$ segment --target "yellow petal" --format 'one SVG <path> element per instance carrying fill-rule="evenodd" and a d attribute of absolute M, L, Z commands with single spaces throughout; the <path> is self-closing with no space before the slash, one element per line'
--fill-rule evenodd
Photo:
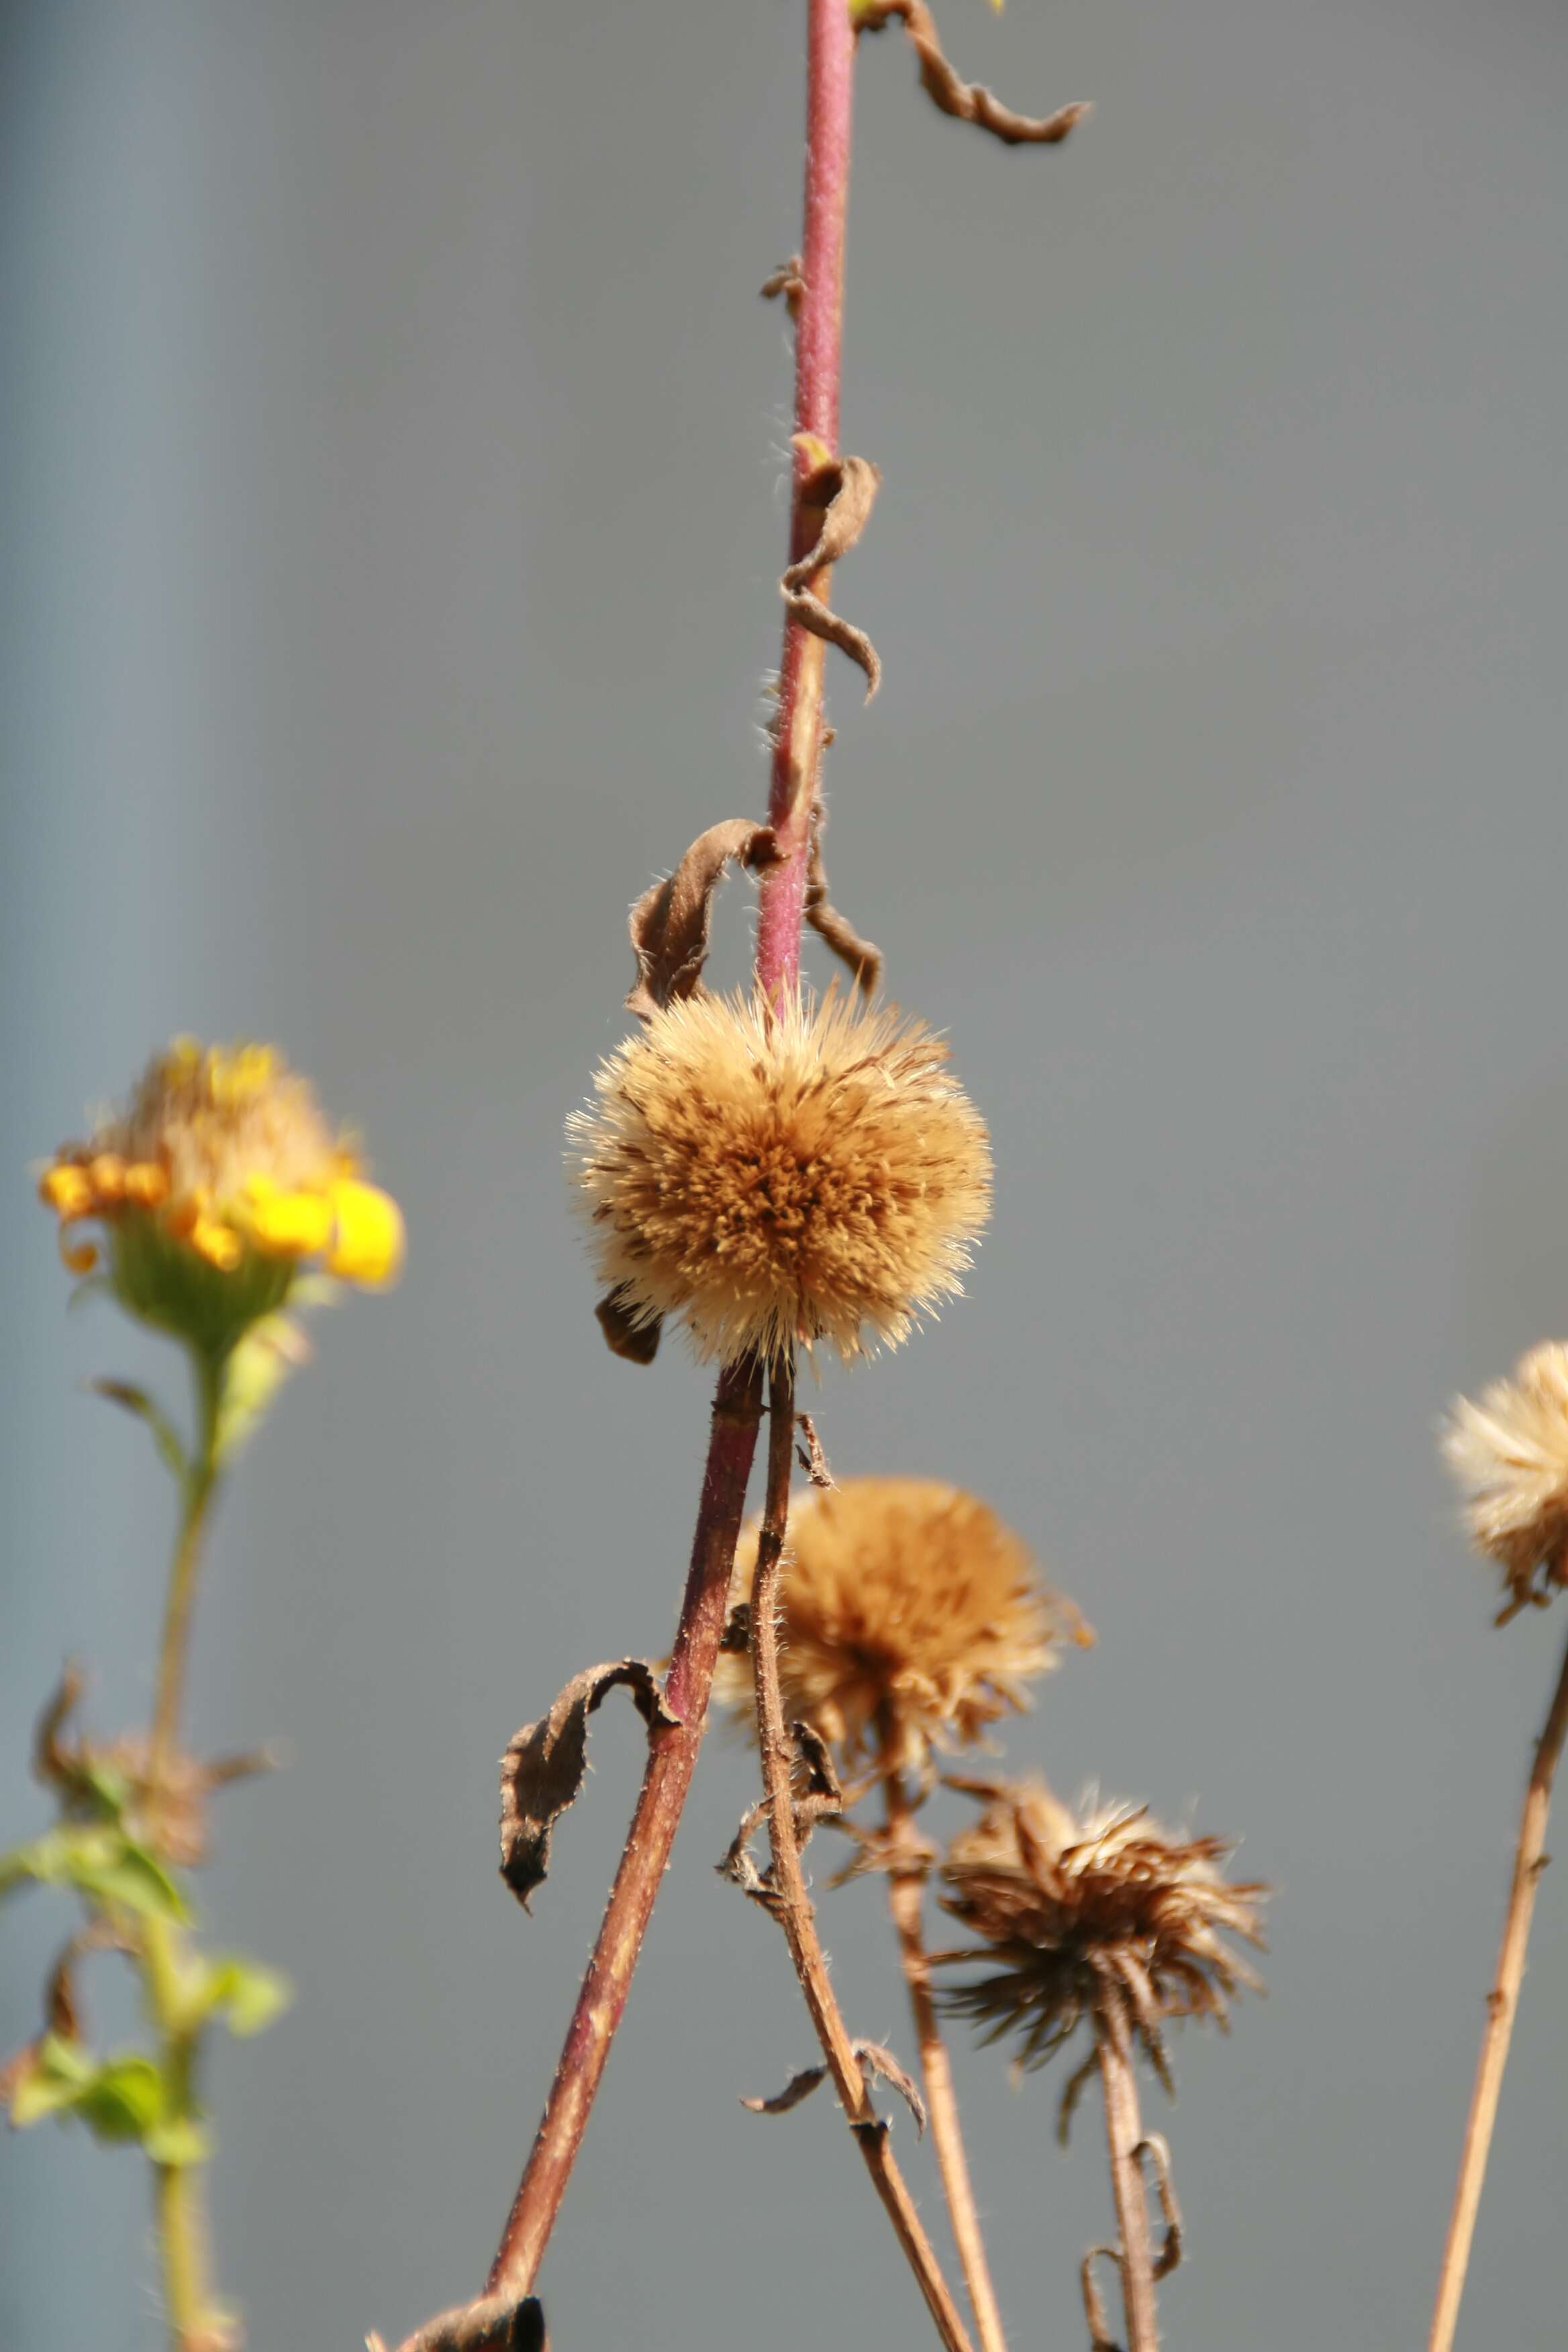
<path fill-rule="evenodd" d="M 312 1255 L 325 1249 L 333 1234 L 333 1204 L 323 1193 L 268 1190 L 258 1195 L 255 1184 L 247 1218 L 250 1233 L 257 1246 L 268 1254 L 289 1256 Z"/>
<path fill-rule="evenodd" d="M 327 1262 L 331 1272 L 363 1286 L 378 1287 L 394 1282 L 401 1271 L 405 1252 L 405 1223 L 397 1203 L 382 1189 L 353 1180 L 337 1183 L 331 1196 L 336 1219 Z"/>
<path fill-rule="evenodd" d="M 141 1162 L 131 1166 L 125 1171 L 124 1192 L 126 1200 L 139 1207 L 149 1209 L 157 1207 L 166 1199 L 169 1192 L 169 1180 L 163 1169 L 155 1163 Z"/>
<path fill-rule="evenodd" d="M 124 1161 L 115 1153 L 103 1153 L 95 1157 L 89 1165 L 89 1175 L 99 1204 L 106 1206 L 118 1203 L 123 1198 L 126 1171 Z"/>
<path fill-rule="evenodd" d="M 82 1276 L 91 1273 L 98 1262 L 99 1253 L 96 1245 L 89 1242 L 71 1243 L 68 1237 L 70 1228 L 68 1223 L 62 1223 L 58 1236 L 58 1244 L 61 1259 L 68 1270 L 76 1275 Z"/>
<path fill-rule="evenodd" d="M 61 1164 L 50 1168 L 39 1181 L 39 1197 L 64 1220 L 90 1213 L 93 1203 L 93 1189 L 87 1171 L 73 1164 Z"/>
<path fill-rule="evenodd" d="M 219 1271 L 230 1272 L 238 1265 L 243 1250 L 242 1242 L 230 1227 L 204 1214 L 198 1214 L 189 1234 L 190 1245 Z"/>

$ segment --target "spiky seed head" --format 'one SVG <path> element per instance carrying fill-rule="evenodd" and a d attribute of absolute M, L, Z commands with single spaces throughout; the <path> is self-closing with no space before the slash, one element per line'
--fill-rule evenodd
<path fill-rule="evenodd" d="M 669 1004 L 599 1066 L 593 1101 L 568 1119 L 569 1171 L 588 1213 L 595 1267 L 635 1325 L 679 1318 L 699 1357 L 732 1361 L 751 1350 L 773 1360 L 794 1344 L 826 1344 L 848 1361 L 876 1340 L 898 1344 L 922 1313 L 959 1291 L 972 1241 L 989 1213 L 991 1160 L 985 1126 L 947 1069 L 947 1049 L 919 1023 L 832 994 L 820 1002 L 791 996 L 775 1008 L 758 999 L 700 995 Z"/>
<path fill-rule="evenodd" d="M 1178 1838 L 1159 1828 L 1141 1807 L 1095 1805 L 1075 1813 L 1037 1781 L 991 1785 L 980 1819 L 954 1840 L 942 1864 L 943 1906 L 979 1939 L 972 1948 L 941 1956 L 944 1965 L 999 1963 L 997 1968 L 948 1991 L 945 2005 L 982 2025 L 985 2042 L 1016 2034 L 1020 2066 L 1035 2068 L 1066 2042 L 1080 2021 L 1119 2024 L 1141 2043 L 1164 2085 L 1171 2086 L 1162 2030 L 1173 2017 L 1207 2017 L 1226 2027 L 1228 2000 L 1240 1984 L 1260 1989 L 1258 1978 L 1225 1936 L 1261 1947 L 1258 1911 L 1267 1890 L 1260 1883 L 1229 1884 L 1219 1868 L 1232 1846 L 1220 1837 Z"/>
<path fill-rule="evenodd" d="M 932 1749 L 972 1747 L 997 1717 L 1028 1704 L 1028 1684 L 1052 1667 L 1065 1641 L 1085 1645 L 1094 1638 L 1072 1605 L 1043 1582 L 1026 1544 L 980 1499 L 947 1484 L 919 1478 L 863 1478 L 826 1490 L 813 1487 L 793 1500 L 781 1586 L 781 1692 L 786 1718 L 808 1720 L 851 1770 L 871 1758 L 887 1771 L 921 1770 Z M 752 1705 L 748 1659 L 724 1656 L 718 1690 L 737 1709 Z M 734 1601 L 747 1597 L 761 1522 L 753 1522 L 738 1549 Z"/>
<path fill-rule="evenodd" d="M 1545 1605 L 1554 1589 L 1568 1580 L 1568 1345 L 1553 1341 L 1538 1346 L 1521 1358 L 1510 1378 L 1495 1381 L 1476 1401 L 1460 1396 L 1450 1408 L 1442 1440 L 1443 1454 L 1463 1493 L 1465 1519 L 1474 1547 L 1501 1568 L 1508 1597 L 1497 1621 L 1502 1624 L 1527 1605 Z"/>

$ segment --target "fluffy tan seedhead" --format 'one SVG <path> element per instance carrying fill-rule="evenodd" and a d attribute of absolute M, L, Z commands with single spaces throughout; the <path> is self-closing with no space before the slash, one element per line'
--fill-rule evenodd
<path fill-rule="evenodd" d="M 700 1357 L 731 1361 L 751 1349 L 773 1359 L 794 1344 L 825 1343 L 849 1360 L 876 1340 L 896 1345 L 923 1312 L 959 1290 L 972 1240 L 988 1216 L 992 1162 L 984 1125 L 948 1070 L 946 1047 L 916 1022 L 831 994 L 820 1002 L 793 998 L 773 1010 L 758 999 L 698 995 L 659 1010 L 595 1073 L 595 1099 L 568 1121 L 571 1173 L 591 1216 L 591 1244 L 598 1271 L 634 1326 L 681 1319 Z"/>
<path fill-rule="evenodd" d="M 1028 1683 L 1050 1668 L 1064 1640 L 1086 1643 L 1093 1638 L 1072 1605 L 1043 1584 L 1026 1545 L 979 1498 L 942 1483 L 913 1478 L 865 1478 L 795 1499 L 781 1584 L 781 1690 L 786 1719 L 808 1720 L 851 1770 L 871 1758 L 889 1770 L 920 1770 L 932 1749 L 973 1746 L 1004 1713 L 1028 1705 Z M 749 1661 L 725 1657 L 720 1694 L 739 1709 L 752 1704 Z M 739 1548 L 733 1600 L 745 1599 L 756 1554 L 759 1524 L 754 1522 Z"/>
<path fill-rule="evenodd" d="M 1502 1624 L 1528 1604 L 1545 1605 L 1553 1589 L 1568 1580 L 1568 1345 L 1548 1341 L 1523 1356 L 1510 1378 L 1495 1381 L 1475 1401 L 1461 1396 L 1451 1408 L 1441 1444 L 1446 1460 L 1463 1490 L 1466 1524 L 1476 1549 L 1501 1567 L 1509 1597 L 1496 1622 Z"/>
<path fill-rule="evenodd" d="M 1260 1883 L 1230 1884 L 1220 1871 L 1231 1845 L 1222 1838 L 1173 1838 L 1132 1806 L 1099 1806 L 1075 1815 L 1039 1783 L 995 1783 L 978 1822 L 953 1841 L 942 1867 L 943 1906 L 980 1940 L 973 1948 L 942 1956 L 947 1965 L 997 1960 L 1000 1967 L 949 1991 L 946 2005 L 983 2025 L 987 2042 L 1016 2033 L 1020 2066 L 1038 2066 L 1068 2040 L 1082 2019 L 1119 2021 L 1141 2042 L 1163 2083 L 1171 2087 L 1162 2028 L 1172 2017 L 1209 2017 L 1225 2027 L 1229 1998 L 1240 1984 L 1260 1989 L 1256 1974 L 1223 1936 L 1261 1946 L 1258 1909 L 1267 1891 Z"/>

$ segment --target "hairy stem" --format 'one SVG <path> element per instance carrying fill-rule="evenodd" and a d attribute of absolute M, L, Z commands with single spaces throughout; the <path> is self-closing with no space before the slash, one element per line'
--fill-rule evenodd
<path fill-rule="evenodd" d="M 791 1741 L 784 1719 L 779 1683 L 777 1620 L 779 1573 L 786 1527 L 794 1440 L 794 1367 L 775 1362 L 770 1374 L 770 1429 L 766 1498 L 752 1600 L 751 1622 L 759 1737 L 770 1838 L 773 1908 L 786 1938 L 802 1990 L 840 2101 L 875 2187 L 948 2352 L 972 2352 L 963 2322 L 895 2159 L 887 2127 L 877 2116 L 837 2002 L 804 1876 L 795 1823 Z"/>
<path fill-rule="evenodd" d="M 153 2164 L 155 2231 L 172 2352 L 216 2352 L 237 2340 L 213 2299 L 209 2235 L 200 2163 Z M 185 1957 L 183 1934 L 171 1921 L 153 1917 L 144 1923 L 142 1949 L 149 2007 L 160 2038 L 160 2063 L 171 2121 L 191 2123 L 196 2119 L 196 2033 L 185 2017 L 182 1992 Z"/>
<path fill-rule="evenodd" d="M 1144 2181 L 1138 2152 L 1143 2140 L 1127 2017 L 1118 2002 L 1111 2001 L 1097 2015 L 1096 2027 L 1112 2187 L 1121 2233 L 1120 2262 L 1127 2333 L 1127 2352 L 1159 2352 L 1154 2286 L 1154 2267 Z"/>
<path fill-rule="evenodd" d="M 1451 2352 L 1507 2059 L 1525 1967 L 1528 1940 L 1540 1875 L 1544 1866 L 1544 1842 L 1553 1781 L 1568 1729 L 1568 1655 L 1566 1652 L 1548 1716 L 1537 1746 L 1523 1805 L 1495 1982 L 1487 1998 L 1487 2017 L 1463 2143 L 1457 2189 L 1439 2275 L 1428 2352 Z"/>
<path fill-rule="evenodd" d="M 931 2129 L 951 2223 L 983 2352 L 1007 2352 L 969 2172 L 949 2053 L 942 2035 L 932 1996 L 922 1925 L 924 1867 L 918 1864 L 900 1869 L 895 1860 L 888 1874 L 889 1901 L 915 2028 Z M 887 1823 L 892 1843 L 908 1829 L 912 1816 L 900 1773 L 884 1759 L 883 1781 Z"/>
<path fill-rule="evenodd" d="M 681 1725 L 652 1734 L 647 1770 L 603 1925 L 579 1996 L 543 2118 L 481 2299 L 434 2320 L 405 2343 L 399 2352 L 452 2352 L 510 2341 L 511 2315 L 531 2287 L 574 2161 L 680 1818 L 700 1741 L 760 1418 L 761 1368 L 749 1363 L 725 1370 L 719 1384 L 691 1566 L 665 1695 Z M 803 296 L 796 319 L 795 427 L 837 448 L 844 241 L 848 187 L 854 38 L 846 0 L 809 0 Z M 783 856 L 762 877 L 755 963 L 757 987 L 770 999 L 795 985 L 821 758 L 823 644 L 791 620 L 785 627 L 768 812 Z M 800 494 L 810 460 L 797 449 L 789 550 L 794 562 L 815 544 L 823 518 Z M 825 596 L 826 571 L 811 583 Z"/>
<path fill-rule="evenodd" d="M 167 1587 L 155 1685 L 148 1776 L 154 1803 L 176 1751 L 191 1625 L 207 1518 L 217 1481 L 216 1432 L 226 1368 L 226 1357 L 193 1352 L 197 1420 L 195 1442 L 184 1475 L 182 1516 Z"/>
<path fill-rule="evenodd" d="M 531 2288 L 560 2205 L 625 2002 L 654 1901 L 665 1872 L 702 1737 L 711 1677 L 726 1616 L 729 1587 L 761 1412 L 761 1368 L 750 1361 L 722 1375 L 715 1402 L 702 1497 L 681 1616 L 666 1685 L 666 1699 L 680 1723 L 655 1731 L 638 1802 L 598 1939 L 581 1990 L 544 2115 L 487 2284 L 489 2294 L 521 2299 Z"/>
<path fill-rule="evenodd" d="M 181 1521 L 172 1559 L 157 1672 L 148 1769 L 148 1801 L 155 1832 L 163 1793 L 178 1750 L 180 1714 L 193 1610 L 210 1507 L 218 1479 L 217 1431 L 227 1359 L 200 1353 L 195 1356 L 197 1433 L 185 1471 Z M 235 2340 L 212 2300 L 209 2236 L 200 2163 L 154 2164 L 155 2231 L 173 2352 L 213 2352 Z M 182 1996 L 186 1958 L 184 1932 L 170 1919 L 149 1917 L 142 1931 L 142 1956 L 149 2010 L 160 2038 L 160 2061 L 171 2122 L 195 2123 L 197 2113 L 195 2080 L 197 2037 Z"/>
<path fill-rule="evenodd" d="M 855 37 L 847 0 L 808 0 L 807 137 L 801 275 L 804 284 L 796 312 L 795 429 L 837 453 L 845 241 L 849 186 Z M 820 790 L 825 643 L 790 617 L 784 626 L 768 810 L 783 860 L 763 874 L 760 891 L 756 965 L 757 984 L 768 999 L 796 984 L 813 818 Z M 818 540 L 824 513 L 802 494 L 813 463 L 797 442 L 790 537 L 790 562 L 800 562 Z M 810 593 L 828 602 L 830 567 L 811 576 Z"/>

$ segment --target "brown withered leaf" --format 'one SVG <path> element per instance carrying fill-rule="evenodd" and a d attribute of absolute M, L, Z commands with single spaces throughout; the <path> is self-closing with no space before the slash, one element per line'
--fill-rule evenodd
<path fill-rule="evenodd" d="M 849 922 L 830 902 L 828 882 L 821 850 L 821 806 L 813 830 L 804 909 L 805 919 L 835 954 L 847 965 L 867 998 L 875 995 L 885 968 L 881 950 L 862 938 Z"/>
<path fill-rule="evenodd" d="M 793 2076 L 781 2092 L 769 2097 L 755 2096 L 741 2098 L 740 2104 L 750 2112 L 770 2115 L 784 2114 L 801 2103 L 816 2090 L 826 2078 L 828 2071 L 826 2065 L 819 2064 L 801 2071 Z"/>
<path fill-rule="evenodd" d="M 813 574 L 834 564 L 858 542 L 866 526 L 881 478 L 879 469 L 869 461 L 852 456 L 837 457 L 826 454 L 799 486 L 802 506 L 823 509 L 823 520 L 816 542 L 799 562 L 791 564 L 782 576 L 780 590 L 791 616 L 812 634 L 837 646 L 861 667 L 868 680 L 866 699 L 869 701 L 878 690 L 882 667 L 868 635 L 833 612 L 810 588 Z"/>
<path fill-rule="evenodd" d="M 771 299 L 784 297 L 791 321 L 798 320 L 801 304 L 806 290 L 800 254 L 795 254 L 764 281 L 760 290 L 763 299 Z"/>
<path fill-rule="evenodd" d="M 924 2137 L 927 2116 L 924 2102 L 913 2080 L 884 2046 L 868 2041 L 858 2041 L 853 2044 L 854 2053 L 867 2074 L 887 2082 L 906 2102 L 915 2121 L 919 2137 Z"/>
<path fill-rule="evenodd" d="M 79 1754 L 66 1746 L 61 1736 L 79 1705 L 85 1686 L 85 1675 L 76 1661 L 66 1661 L 59 1684 L 39 1717 L 35 1730 L 33 1762 L 34 1777 L 47 1784 L 74 1787 L 80 1777 Z"/>
<path fill-rule="evenodd" d="M 628 1657 L 584 1671 L 564 1686 L 545 1717 L 522 1728 L 509 1745 L 501 1763 L 500 1874 L 526 1910 L 530 1896 L 546 1875 L 554 1823 L 579 1794 L 586 1769 L 587 1719 L 612 1688 L 626 1685 L 650 1733 L 680 1721 L 667 1705 L 653 1666 L 645 1659 Z"/>
<path fill-rule="evenodd" d="M 626 1307 L 626 1286 L 617 1284 L 598 1303 L 594 1310 L 611 1352 L 622 1359 L 644 1366 L 651 1363 L 657 1355 L 662 1330 L 662 1318 L 657 1316 L 643 1321 L 635 1319 Z"/>
<path fill-rule="evenodd" d="M 630 910 L 629 931 L 637 967 L 637 978 L 626 1001 L 626 1008 L 645 1021 L 672 1003 L 690 997 L 699 988 L 708 950 L 713 897 L 727 865 L 733 861 L 752 870 L 778 861 L 773 828 L 738 818 L 709 827 L 688 850 L 672 875 L 651 887 Z"/>
<path fill-rule="evenodd" d="M 504 2295 L 488 2295 L 431 2319 L 400 2347 L 400 2352 L 551 2352 L 542 2305 L 533 2296 L 518 2303 Z M 374 2333 L 366 2338 L 366 2352 L 387 2352 L 383 2337 Z"/>
<path fill-rule="evenodd" d="M 916 2084 L 884 2046 L 868 2041 L 856 2041 L 851 2046 L 854 2056 L 868 2078 L 883 2079 L 905 2099 L 914 2118 L 918 2134 L 923 2137 L 927 2120 L 925 2105 Z M 739 2103 L 750 2112 L 781 2116 L 803 2102 L 825 2081 L 830 2069 L 819 2064 L 796 2073 L 779 2093 L 768 2097 L 742 2097 Z"/>
<path fill-rule="evenodd" d="M 806 1470 L 813 1485 L 820 1488 L 833 1490 L 836 1486 L 822 1444 L 811 1415 L 804 1412 L 797 1414 L 796 1421 L 805 1441 L 805 1446 L 796 1446 L 796 1454 L 802 1467 Z"/>
<path fill-rule="evenodd" d="M 1005 144 L 1058 144 L 1091 110 L 1086 102 L 1071 102 L 1046 119 L 1033 119 L 1016 112 L 983 85 L 963 83 L 943 52 L 931 11 L 925 0 L 858 0 L 855 16 L 858 30 L 879 33 L 895 16 L 901 19 L 917 57 L 920 82 L 939 110 L 984 130 Z"/>

